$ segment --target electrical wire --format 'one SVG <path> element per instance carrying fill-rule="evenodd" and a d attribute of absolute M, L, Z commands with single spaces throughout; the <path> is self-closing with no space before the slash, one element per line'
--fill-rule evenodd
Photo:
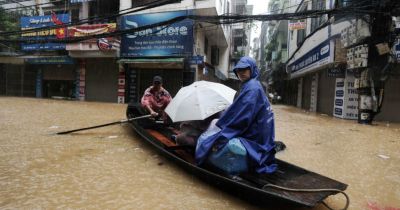
<path fill-rule="evenodd" d="M 366 14 L 375 13 L 375 11 L 373 10 L 358 11 L 350 9 L 333 9 L 329 10 L 311 10 L 294 13 L 277 14 L 269 15 L 255 15 L 251 16 L 247 15 L 233 15 L 211 16 L 205 16 L 208 20 L 206 21 L 211 21 L 214 19 L 213 23 L 226 24 L 231 24 L 237 22 L 245 22 L 251 20 L 267 21 L 272 20 L 281 20 L 285 19 L 290 20 L 296 20 L 300 19 L 317 17 L 324 14 L 338 14 L 359 13 Z M 121 13 L 107 16 L 97 17 L 93 17 L 81 20 L 75 23 L 69 22 L 62 25 L 49 26 L 31 29 L 14 31 L 8 32 L 1 32 L 0 36 L 8 36 L 30 32 L 34 32 L 51 29 L 61 28 L 69 26 L 82 24 L 97 20 L 103 20 L 111 18 L 115 18 L 123 15 L 148 9 L 166 4 L 173 3 L 177 0 L 169 0 L 162 2 L 152 3 L 145 7 L 140 9 L 132 10 L 132 8 L 126 9 L 120 11 L 126 11 Z M 272 18 L 274 15 L 276 19 Z"/>
<path fill-rule="evenodd" d="M 36 4 L 30 5 L 24 5 L 20 7 L 6 8 L 2 8 L 3 11 L 16 10 L 18 10 L 29 7 L 35 7 L 43 5 L 54 4 L 54 3 L 63 2 L 65 1 L 66 3 L 66 0 L 56 0 L 54 1 L 53 1 L 45 3 Z M 1 8 L 1 4 L 0 6 Z"/>
<path fill-rule="evenodd" d="M 317 16 L 316 14 L 336 13 L 340 11 L 326 11 L 310 11 L 312 10 L 299 13 L 276 14 L 274 15 L 252 15 L 238 16 L 199 16 L 193 15 L 181 16 L 165 21 L 130 29 L 118 30 L 114 32 L 88 36 L 75 38 L 69 38 L 57 40 L 57 42 L 65 42 L 67 43 L 81 41 L 94 38 L 112 37 L 136 32 L 147 29 L 165 25 L 170 24 L 181 21 L 185 19 L 190 19 L 202 22 L 205 22 L 215 24 L 231 24 L 241 22 L 247 22 L 253 20 L 273 20 L 294 19 L 298 19 L 300 16 L 303 20 L 305 16 L 306 17 L 313 17 Z M 27 39 L 13 39 L 15 40 L 7 39 L 0 40 L 0 41 L 7 42 L 37 42 L 35 43 L 46 42 L 50 39 L 37 40 Z M 341 10 L 340 13 L 344 13 Z"/>
<path fill-rule="evenodd" d="M 168 4 L 175 3 L 179 0 L 160 0 L 158 1 L 154 1 L 141 8 L 129 8 L 122 10 L 121 10 L 117 13 L 111 15 L 99 16 L 95 16 L 79 20 L 80 21 L 74 22 L 70 21 L 61 25 L 48 26 L 30 29 L 25 30 L 21 30 L 6 32 L 2 32 L 1 31 L 0 36 L 7 36 L 25 33 L 30 32 L 34 32 L 52 29 L 64 28 L 70 26 L 74 26 L 88 23 L 96 21 L 109 20 L 107 19 L 115 18 L 128 14 L 145 10 L 165 5 Z"/>

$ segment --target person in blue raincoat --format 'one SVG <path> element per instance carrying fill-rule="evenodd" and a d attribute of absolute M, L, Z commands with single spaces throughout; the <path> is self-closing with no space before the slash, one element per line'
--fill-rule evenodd
<path fill-rule="evenodd" d="M 239 139 L 246 150 L 247 162 L 249 165 L 249 169 L 258 173 L 272 173 L 276 171 L 277 167 L 275 160 L 275 145 L 274 116 L 270 104 L 260 83 L 257 79 L 259 74 L 259 70 L 254 59 L 247 57 L 242 57 L 234 68 L 234 72 L 241 82 L 241 86 L 239 94 L 223 114 L 217 122 L 216 125 L 220 130 L 216 133 L 203 139 L 197 146 L 195 155 L 197 164 L 201 165 L 207 159 L 211 152 L 223 148 L 231 139 Z"/>

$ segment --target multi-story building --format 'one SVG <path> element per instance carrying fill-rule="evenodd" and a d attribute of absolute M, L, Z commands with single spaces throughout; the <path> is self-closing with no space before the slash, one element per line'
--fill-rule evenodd
<path fill-rule="evenodd" d="M 242 56 L 249 55 L 250 51 L 250 45 L 251 25 L 248 23 L 236 23 L 231 26 L 232 28 L 231 50 L 230 55 L 230 65 L 229 78 L 234 80 L 238 80 L 237 79 L 236 75 L 231 71 L 233 67 Z M 251 15 L 253 10 L 252 6 L 247 5 L 247 0 L 237 0 L 233 2 L 233 9 L 232 14 L 239 15 Z"/>
<path fill-rule="evenodd" d="M 368 17 L 357 17 L 338 15 L 328 21 L 328 15 L 323 15 L 317 18 L 309 18 L 305 20 L 289 23 L 288 51 L 289 58 L 286 66 L 289 77 L 290 90 L 285 93 L 286 98 L 296 99 L 289 102 L 307 111 L 322 113 L 333 116 L 346 119 L 360 120 L 359 111 L 359 96 L 357 92 L 362 84 L 361 80 L 368 81 L 357 73 L 362 72 L 367 72 L 368 64 L 368 47 L 358 43 L 363 43 L 371 34 Z M 372 96 L 369 104 L 383 103 L 381 112 L 375 116 L 377 120 L 400 121 L 400 111 L 392 108 L 400 105 L 399 93 L 394 90 L 399 89 L 398 78 L 394 77 L 380 78 L 385 80 L 385 96 L 381 102 L 376 100 L 378 95 Z M 328 10 L 334 8 L 335 1 L 331 0 L 302 1 L 290 0 L 288 5 L 292 8 L 291 12 L 311 10 Z M 351 1 L 342 1 L 346 4 L 337 4 L 341 6 L 351 5 Z"/>
<path fill-rule="evenodd" d="M 195 20 L 186 19 L 186 20 L 172 24 L 165 28 L 161 28 L 157 31 L 153 32 L 154 29 L 148 29 L 137 33 L 124 35 L 121 44 L 121 57 L 120 62 L 124 67 L 125 72 L 127 76 L 127 87 L 126 101 L 138 101 L 140 96 L 145 89 L 151 84 L 151 80 L 154 75 L 161 75 L 164 79 L 164 86 L 174 95 L 181 87 L 189 84 L 197 80 L 221 81 L 227 79 L 230 66 L 229 58 L 230 54 L 231 26 L 229 25 L 212 24 Z M 184 0 L 178 3 L 166 5 L 146 10 L 133 14 L 126 15 L 121 18 L 121 25 L 122 29 L 129 29 L 168 20 L 176 17 L 188 15 L 200 15 L 215 16 L 225 14 L 231 14 L 236 1 L 230 0 L 222 0 L 218 1 L 208 0 L 201 1 L 191 0 Z M 121 11 L 131 7 L 131 2 L 121 0 L 120 5 Z"/>
<path fill-rule="evenodd" d="M 96 1 L 59 1 L 16 1 L 12 4 L 3 4 L 8 12 L 12 8 L 24 10 L 21 17 L 17 20 L 20 26 L 19 30 L 25 30 L 43 27 L 50 27 L 56 25 L 64 25 L 72 23 L 78 24 L 79 21 L 85 25 L 76 25 L 58 29 L 52 29 L 23 33 L 19 36 L 23 39 L 37 40 L 35 43 L 21 43 L 18 50 L 18 56 L 12 54 L 2 56 L 0 60 L 3 64 L 0 69 L 1 86 L 0 95 L 8 95 L 51 98 L 73 98 L 82 100 L 103 101 L 113 102 L 117 101 L 118 87 L 118 66 L 115 61 L 119 54 L 119 42 L 112 38 L 100 39 L 91 39 L 76 43 L 68 43 L 61 41 L 70 38 L 88 36 L 116 30 L 116 18 L 88 20 L 87 18 L 101 14 L 105 16 L 118 13 L 119 9 L 119 1 L 100 0 Z"/>
<path fill-rule="evenodd" d="M 261 79 L 262 81 L 267 87 L 269 91 L 277 92 L 279 95 L 283 94 L 284 88 L 283 89 L 284 71 L 284 64 L 287 60 L 288 54 L 287 46 L 288 26 L 288 20 L 274 20 L 262 24 L 262 29 L 261 29 L 264 33 L 261 38 L 261 43 L 263 51 L 261 54 L 262 58 L 265 62 L 262 66 L 263 71 Z M 268 9 L 268 14 L 280 14 L 288 12 L 288 0 L 273 0 L 269 2 Z"/>
<path fill-rule="evenodd" d="M 232 59 L 233 55 L 249 55 L 250 26 L 247 22 L 236 26 L 228 24 L 224 25 L 189 19 L 157 27 L 126 33 L 122 32 L 120 37 L 100 37 L 104 33 L 129 30 L 168 20 L 175 17 L 190 15 L 218 16 L 224 14 L 251 14 L 252 7 L 246 6 L 247 0 L 183 0 L 143 10 L 148 1 L 105 0 L 80 0 L 56 1 L 29 1 L 35 9 L 33 13 L 25 14 L 20 18 L 21 30 L 58 25 L 69 25 L 64 28 L 45 30 L 45 32 L 35 32 L 23 33 L 22 37 L 27 39 L 44 40 L 33 43 L 22 43 L 19 50 L 20 56 L 0 56 L 1 67 L 0 72 L 0 95 L 9 95 L 52 98 L 67 98 L 83 100 L 126 103 L 132 101 L 138 101 L 145 88 L 149 86 L 154 75 L 161 75 L 164 79 L 164 85 L 173 95 L 183 86 L 198 80 L 223 81 L 228 79 L 230 70 L 235 64 L 239 57 Z M 86 40 L 78 42 L 66 42 L 60 41 L 82 37 Z M 59 37 L 61 29 L 65 32 L 65 36 Z M 15 4 L 24 4 L 28 1 L 19 1 Z M 88 36 L 95 36 L 95 38 L 84 38 Z"/>

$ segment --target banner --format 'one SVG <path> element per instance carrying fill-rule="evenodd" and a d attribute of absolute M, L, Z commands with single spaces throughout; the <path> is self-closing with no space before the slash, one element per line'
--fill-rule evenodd
<path fill-rule="evenodd" d="M 73 64 L 75 63 L 73 59 L 67 56 L 59 56 L 55 57 L 47 57 L 29 58 L 25 59 L 25 62 L 31 64 Z"/>
<path fill-rule="evenodd" d="M 85 36 L 96 35 L 106 33 L 114 32 L 116 29 L 116 23 L 108 23 L 106 24 L 100 24 L 84 25 L 68 27 L 68 33 L 69 37 L 81 37 Z"/>
<path fill-rule="evenodd" d="M 33 43 L 35 44 L 23 43 L 21 46 L 22 50 L 26 51 L 41 50 L 65 50 L 65 43 L 57 43 L 57 29 L 48 29 L 46 30 L 26 32 L 21 34 L 21 38 L 27 40 L 27 39 L 34 40 L 43 40 L 43 43 Z M 70 19 L 69 14 L 59 14 L 55 17 L 50 15 L 44 16 L 21 17 L 20 21 L 21 23 L 21 30 L 25 30 L 45 27 L 54 26 L 57 24 L 53 21 L 56 17 L 58 23 L 68 23 Z"/>
<path fill-rule="evenodd" d="M 330 40 L 326 40 L 293 62 L 287 66 L 288 71 L 291 73 L 292 78 L 296 76 L 297 75 L 306 73 L 322 67 L 323 66 L 329 63 L 333 62 L 334 55 L 333 54 L 334 50 L 334 46 L 333 44 Z"/>
<path fill-rule="evenodd" d="M 72 4 L 76 3 L 80 3 L 92 1 L 94 0 L 72 0 L 70 1 Z"/>
<path fill-rule="evenodd" d="M 188 56 L 192 55 L 193 49 L 193 21 L 188 19 L 179 22 L 155 28 L 150 28 L 130 34 L 123 35 L 121 42 L 121 57 L 135 57 L 158 56 Z M 176 17 L 181 16 L 189 15 L 192 11 L 181 11 L 158 13 L 145 14 L 126 16 L 122 17 L 121 24 L 121 29 L 130 29 L 169 20 Z"/>
<path fill-rule="evenodd" d="M 346 78 L 336 78 L 335 92 L 334 105 L 333 115 L 336 117 L 346 119 L 351 119 L 353 120 L 358 119 L 358 95 L 357 90 L 354 85 L 355 81 L 355 78 L 353 74 L 347 71 Z"/>
<path fill-rule="evenodd" d="M 306 21 L 304 20 L 300 20 L 295 22 L 291 21 L 289 23 L 289 30 L 298 30 L 305 29 L 306 27 Z"/>

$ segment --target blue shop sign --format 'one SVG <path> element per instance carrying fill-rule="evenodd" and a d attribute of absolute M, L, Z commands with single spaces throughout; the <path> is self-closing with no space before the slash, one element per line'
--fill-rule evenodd
<path fill-rule="evenodd" d="M 204 61 L 204 56 L 191 56 L 189 59 L 189 63 L 192 64 L 202 64 Z"/>
<path fill-rule="evenodd" d="M 337 90 L 335 94 L 336 97 L 343 97 L 344 95 L 344 90 Z"/>
<path fill-rule="evenodd" d="M 92 1 L 94 0 L 70 0 L 70 1 L 72 4 L 76 3 L 80 3 Z"/>
<path fill-rule="evenodd" d="M 288 66 L 288 68 L 292 74 L 293 73 L 309 68 L 308 69 L 314 66 L 318 67 L 317 66 L 318 63 L 323 61 L 329 58 L 331 49 L 330 48 L 330 40 L 326 40 L 320 44 L 292 63 Z M 321 65 L 325 63 L 323 63 L 318 64 Z"/>
<path fill-rule="evenodd" d="M 395 46 L 396 55 L 397 61 L 400 61 L 400 38 L 399 40 L 398 38 L 397 43 Z"/>
<path fill-rule="evenodd" d="M 44 50 L 63 50 L 66 48 L 66 44 L 64 43 L 37 43 L 35 44 L 22 44 L 22 50 L 27 51 Z"/>
<path fill-rule="evenodd" d="M 343 106 L 343 99 L 335 99 L 335 105 L 341 107 Z"/>
<path fill-rule="evenodd" d="M 187 19 L 172 24 L 151 28 L 129 34 L 123 35 L 121 42 L 121 57 L 136 57 L 159 56 L 188 56 L 192 55 L 193 49 L 193 21 L 189 19 Z M 188 15 L 192 13 L 189 9 L 184 11 L 179 11 L 159 13 L 144 14 L 127 16 L 122 17 L 121 22 L 121 27 L 123 30 L 136 28 L 169 20 L 176 17 Z"/>
<path fill-rule="evenodd" d="M 56 33 L 56 28 L 48 29 L 45 30 L 28 32 L 21 34 L 21 39 L 26 40 L 43 40 L 43 43 L 36 43 L 32 44 L 26 43 L 21 44 L 21 48 L 25 51 L 42 50 L 65 50 L 66 43 L 53 43 L 57 42 Z M 51 15 L 47 15 L 44 16 L 21 17 L 20 22 L 21 20 L 21 30 L 25 30 L 45 27 L 56 26 L 52 19 Z M 56 14 L 58 20 L 64 23 L 69 23 L 70 18 L 69 14 Z"/>
<path fill-rule="evenodd" d="M 33 58 L 29 58 L 25 59 L 25 62 L 31 64 L 73 64 L 75 63 L 73 59 L 69 57 L 65 56 L 60 56 L 62 57 L 45 57 Z"/>

